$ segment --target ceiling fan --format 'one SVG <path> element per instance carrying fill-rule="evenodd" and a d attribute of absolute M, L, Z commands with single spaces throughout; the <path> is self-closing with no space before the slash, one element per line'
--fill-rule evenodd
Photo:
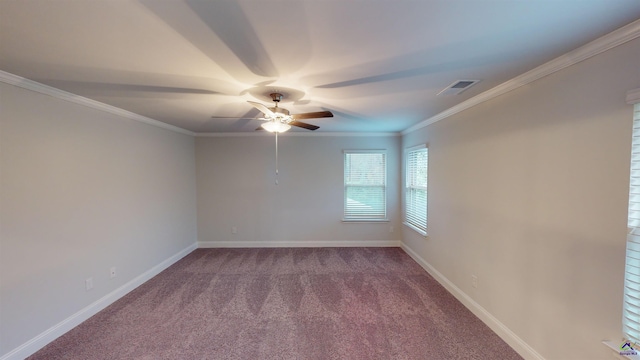
<path fill-rule="evenodd" d="M 314 131 L 320 127 L 299 121 L 303 119 L 334 117 L 331 111 L 310 112 L 298 114 L 291 114 L 288 110 L 277 106 L 284 96 L 280 93 L 276 92 L 269 94 L 274 103 L 274 107 L 268 107 L 263 104 L 257 102 L 249 101 L 247 102 L 264 114 L 264 118 L 251 118 L 264 121 L 257 130 L 264 130 L 275 133 L 276 167 L 275 172 L 276 176 L 275 183 L 278 186 L 278 134 L 289 130 L 294 126 Z"/>
<path fill-rule="evenodd" d="M 269 107 L 257 102 L 249 101 L 247 102 L 264 114 L 264 117 L 257 119 L 265 121 L 257 130 L 266 130 L 270 132 L 279 133 L 285 132 L 294 126 L 314 131 L 320 127 L 318 126 L 299 121 L 299 120 L 306 119 L 333 117 L 332 111 L 326 111 L 312 112 L 297 114 L 291 114 L 288 110 L 277 106 L 284 96 L 280 93 L 275 92 L 269 94 L 275 104 L 273 107 Z"/>

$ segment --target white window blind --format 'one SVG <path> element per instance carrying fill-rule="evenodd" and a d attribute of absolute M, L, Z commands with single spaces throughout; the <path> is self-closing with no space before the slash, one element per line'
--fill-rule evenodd
<path fill-rule="evenodd" d="M 624 298 L 623 311 L 623 330 L 628 339 L 636 343 L 640 343 L 640 104 L 635 104 L 634 110 L 633 133 L 631 161 L 630 185 L 628 219 L 628 228 L 626 258 Z"/>
<path fill-rule="evenodd" d="M 405 199 L 405 223 L 419 232 L 426 235 L 427 225 L 427 187 L 428 165 L 428 150 L 424 145 L 419 147 L 409 149 L 406 155 L 406 176 Z"/>
<path fill-rule="evenodd" d="M 382 150 L 368 151 L 358 151 L 344 150 L 344 220 L 357 220 L 361 221 L 376 220 L 386 220 L 386 152 Z"/>

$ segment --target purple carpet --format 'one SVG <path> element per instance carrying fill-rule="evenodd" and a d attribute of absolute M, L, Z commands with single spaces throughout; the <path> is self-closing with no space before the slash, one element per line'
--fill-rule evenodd
<path fill-rule="evenodd" d="M 44 359 L 286 359 L 522 359 L 519 355 L 470 312 L 399 248 L 278 248 L 274 249 L 198 249 L 143 285 L 28 358 L 32 360 Z"/>

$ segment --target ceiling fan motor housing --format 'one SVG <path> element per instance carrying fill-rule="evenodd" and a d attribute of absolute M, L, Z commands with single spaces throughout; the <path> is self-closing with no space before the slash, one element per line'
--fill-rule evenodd
<path fill-rule="evenodd" d="M 294 120 L 290 116 L 290 112 L 286 109 L 278 107 L 278 103 L 282 100 L 283 96 L 281 93 L 271 93 L 270 96 L 275 103 L 275 107 L 269 107 L 269 111 L 270 110 L 276 115 L 276 119 L 273 119 L 284 123 L 288 123 Z"/>
<path fill-rule="evenodd" d="M 274 102 L 278 103 L 279 102 L 282 100 L 283 96 L 281 93 L 270 93 L 270 96 Z"/>
<path fill-rule="evenodd" d="M 275 106 L 277 107 L 269 107 L 269 108 L 272 112 L 276 114 L 280 114 L 288 116 L 290 115 L 290 112 L 286 109 L 282 108 Z"/>

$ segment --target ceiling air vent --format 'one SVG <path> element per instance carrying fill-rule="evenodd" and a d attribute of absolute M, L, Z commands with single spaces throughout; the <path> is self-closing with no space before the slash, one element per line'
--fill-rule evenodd
<path fill-rule="evenodd" d="M 438 93 L 437 95 L 457 95 L 468 89 L 481 80 L 458 80 L 453 83 Z"/>

